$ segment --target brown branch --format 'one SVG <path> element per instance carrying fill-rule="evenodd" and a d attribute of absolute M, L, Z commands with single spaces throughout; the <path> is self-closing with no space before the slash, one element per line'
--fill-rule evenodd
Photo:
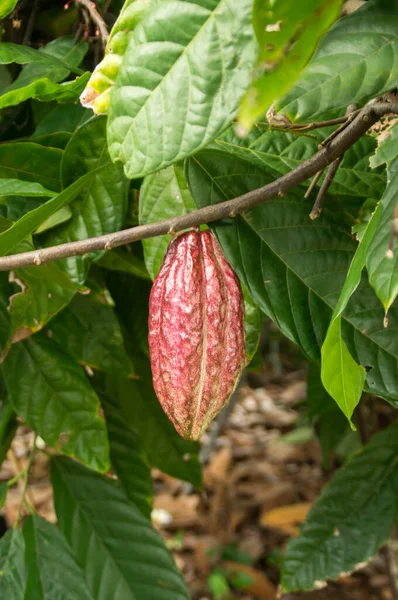
<path fill-rule="evenodd" d="M 293 123 L 290 125 L 281 126 L 280 128 L 289 131 L 309 131 L 322 128 L 341 124 L 346 125 L 347 121 L 351 121 L 360 111 L 359 109 L 349 115 L 324 121 L 314 122 L 307 124 Z"/>
<path fill-rule="evenodd" d="M 338 156 L 329 166 L 326 175 L 318 192 L 318 194 L 310 214 L 310 219 L 313 220 L 319 217 L 322 211 L 323 203 L 324 199 L 329 188 L 333 181 L 335 175 L 342 160 L 342 156 Z"/>
<path fill-rule="evenodd" d="M 284 195 L 288 191 L 304 182 L 344 153 L 350 147 L 373 125 L 383 116 L 389 113 L 398 114 L 398 98 L 390 93 L 369 101 L 352 122 L 326 147 L 321 148 L 316 154 L 293 170 L 267 185 L 236 198 L 202 208 L 185 215 L 100 236 L 83 240 L 0 258 L 0 272 L 25 266 L 38 265 L 68 257 L 82 255 L 92 252 L 106 250 L 147 238 L 168 234 L 173 234 L 183 230 L 234 216 L 258 205 Z"/>
<path fill-rule="evenodd" d="M 105 22 L 102 17 L 97 10 L 95 3 L 91 0 L 75 0 L 76 4 L 81 6 L 85 8 L 89 14 L 91 19 L 96 26 L 98 30 L 104 46 L 105 46 L 109 38 L 109 33 Z"/>

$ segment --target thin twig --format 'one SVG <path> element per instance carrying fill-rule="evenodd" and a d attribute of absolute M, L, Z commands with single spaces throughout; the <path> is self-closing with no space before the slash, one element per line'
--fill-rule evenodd
<path fill-rule="evenodd" d="M 281 197 L 290 190 L 304 182 L 344 153 L 382 117 L 389 113 L 398 114 L 398 99 L 392 92 L 369 101 L 357 116 L 326 148 L 322 148 L 313 156 L 288 173 L 263 187 L 251 191 L 239 197 L 202 208 L 182 216 L 140 226 L 96 237 L 0 258 L 0 272 L 25 266 L 38 265 L 68 257 L 83 255 L 91 252 L 107 250 L 140 240 L 162 235 L 173 234 L 189 228 L 195 227 L 222 219 L 229 218 L 277 197 Z"/>
<path fill-rule="evenodd" d="M 321 213 L 323 205 L 324 199 L 329 188 L 333 181 L 335 175 L 340 164 L 342 160 L 342 155 L 333 161 L 333 162 L 328 168 L 326 175 L 318 192 L 318 194 L 310 214 L 310 219 L 313 220 L 319 217 Z"/>
<path fill-rule="evenodd" d="M 109 35 L 107 27 L 102 17 L 99 13 L 94 2 L 91 0 L 75 0 L 76 4 L 84 7 L 88 12 L 92 21 L 94 22 L 97 28 L 101 38 L 104 46 L 105 46 L 109 38 Z"/>
<path fill-rule="evenodd" d="M 324 171 L 324 169 L 320 169 L 315 175 L 309 187 L 303 197 L 307 199 L 311 194 L 313 190 L 317 184 Z"/>
<path fill-rule="evenodd" d="M 360 110 L 358 110 L 356 104 L 352 104 L 348 106 L 346 111 L 345 120 L 341 126 L 335 130 L 324 140 L 320 143 L 320 147 L 325 147 L 338 135 L 346 128 L 348 124 L 352 122 L 356 115 L 359 114 Z"/>
<path fill-rule="evenodd" d="M 34 24 L 37 11 L 38 11 L 39 5 L 40 0 L 34 0 L 32 8 L 27 24 L 23 39 L 22 44 L 27 45 L 29 45 L 31 41 L 31 37 L 33 32 Z"/>
<path fill-rule="evenodd" d="M 347 122 L 351 122 L 354 117 L 361 111 L 358 109 L 349 116 L 345 116 L 333 119 L 323 121 L 315 122 L 308 124 L 293 123 L 289 126 L 283 127 L 285 129 L 295 131 L 308 131 L 336 125 L 341 124 L 345 126 Z"/>
<path fill-rule="evenodd" d="M 36 450 L 36 446 L 37 434 L 35 434 L 34 437 L 32 447 L 29 458 L 26 468 L 24 477 L 24 481 L 21 500 L 15 522 L 14 527 L 17 527 L 21 518 L 22 514 L 22 509 L 23 505 L 27 505 L 28 488 L 29 476 Z M 31 505 L 33 500 L 29 499 Z"/>

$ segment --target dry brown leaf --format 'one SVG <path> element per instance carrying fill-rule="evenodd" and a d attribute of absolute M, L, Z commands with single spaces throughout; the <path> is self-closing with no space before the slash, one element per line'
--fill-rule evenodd
<path fill-rule="evenodd" d="M 282 531 L 288 535 L 298 535 L 299 529 L 296 525 L 301 524 L 305 519 L 311 507 L 311 503 L 299 503 L 291 505 L 283 506 L 264 513 L 260 518 L 260 523 L 262 526 L 276 528 Z"/>
<path fill-rule="evenodd" d="M 154 502 L 154 509 L 160 510 L 164 510 L 171 515 L 172 519 L 170 526 L 174 528 L 181 527 L 188 527 L 198 525 L 200 521 L 198 510 L 200 500 L 197 495 L 193 495 L 189 496 L 185 495 L 174 497 L 166 493 L 155 495 Z"/>
<path fill-rule="evenodd" d="M 232 575 L 241 573 L 247 575 L 252 578 L 252 583 L 244 587 L 243 590 L 263 600 L 275 600 L 277 596 L 277 592 L 276 588 L 264 573 L 249 566 L 231 561 L 223 561 L 223 567 Z"/>

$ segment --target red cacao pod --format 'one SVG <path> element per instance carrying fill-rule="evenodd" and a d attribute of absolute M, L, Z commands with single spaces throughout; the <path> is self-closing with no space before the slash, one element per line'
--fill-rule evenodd
<path fill-rule="evenodd" d="M 151 290 L 149 310 L 149 342 L 154 388 L 162 407 L 180 435 L 188 439 L 198 439 L 227 402 L 237 383 L 246 361 L 244 331 L 244 309 L 242 293 L 238 279 L 223 255 L 217 240 L 210 229 L 202 232 L 192 231 L 176 237 L 171 241 L 161 268 Z"/>

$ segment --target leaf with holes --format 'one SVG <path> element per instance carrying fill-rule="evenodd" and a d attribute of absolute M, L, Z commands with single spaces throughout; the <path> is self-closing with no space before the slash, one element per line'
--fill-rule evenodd
<path fill-rule="evenodd" d="M 54 490 L 54 502 L 60 528 L 76 555 L 78 562 L 84 569 L 91 594 L 98 600 L 165 600 L 187 600 L 189 596 L 185 584 L 160 536 L 153 528 L 149 520 L 145 518 L 129 499 L 124 491 L 115 481 L 95 473 L 72 461 L 58 456 L 52 463 L 52 479 Z"/>
<path fill-rule="evenodd" d="M 362 103 L 377 95 L 395 88 L 398 83 L 398 40 L 396 34 L 398 19 L 398 6 L 395 0 L 370 0 L 353 13 L 340 19 L 326 34 L 320 43 L 316 53 L 296 83 L 276 104 L 277 109 L 294 121 L 304 121 L 325 116 L 332 111 L 344 112 L 345 108 L 352 103 Z"/>
<path fill-rule="evenodd" d="M 72 136 L 65 150 L 61 167 L 62 182 L 65 189 L 78 179 L 86 175 L 92 174 L 90 187 L 85 189 L 83 194 L 76 198 L 71 206 L 73 217 L 65 223 L 60 225 L 45 236 L 45 245 L 49 246 L 83 239 L 117 231 L 122 227 L 127 208 L 128 182 L 120 165 L 108 164 L 109 160 L 105 135 L 106 119 L 98 118 L 89 121 L 80 127 Z M 97 252 L 84 257 L 73 257 L 60 261 L 61 266 L 73 280 L 80 284 L 84 283 L 91 260 L 100 258 L 104 252 Z"/>
<path fill-rule="evenodd" d="M 282 574 L 282 587 L 285 592 L 297 590 L 310 590 L 329 579 L 336 579 L 341 573 L 354 570 L 358 564 L 365 562 L 373 555 L 387 539 L 397 518 L 398 470 L 398 426 L 395 424 L 374 436 L 369 444 L 337 473 L 326 487 L 308 515 L 299 537 L 290 541 L 284 562 Z"/>
<path fill-rule="evenodd" d="M 318 220 L 311 221 L 308 217 L 312 205 L 304 200 L 302 192 L 299 188 L 280 199 L 276 199 L 250 210 L 230 221 L 226 220 L 214 227 L 226 257 L 258 306 L 277 323 L 284 334 L 299 345 L 310 359 L 319 361 L 321 348 L 332 314 L 342 289 L 356 247 L 346 226 L 326 211 Z M 355 361 L 368 369 L 365 388 L 394 402 L 398 401 L 398 340 L 392 331 L 383 331 L 383 311 L 372 289 L 363 281 L 342 314 L 342 327 L 343 339 Z M 224 153 L 211 151 L 204 151 L 189 160 L 187 170 L 189 185 L 198 207 L 236 197 L 268 182 L 268 175 L 249 162 L 235 159 Z M 398 322 L 398 310 L 394 306 L 390 310 L 390 325 Z"/>
<path fill-rule="evenodd" d="M 79 459 L 92 468 L 105 472 L 109 466 L 109 452 L 105 424 L 99 415 L 99 400 L 87 380 L 81 367 L 56 343 L 40 333 L 28 339 L 13 345 L 3 364 L 3 374 L 12 403 L 18 415 L 25 419 L 30 426 L 45 440 L 48 445 L 57 447 L 63 452 Z"/>
<path fill-rule="evenodd" d="M 50 600 L 95 600 L 88 588 L 84 573 L 68 543 L 56 526 L 37 515 L 30 515 L 24 523 L 23 534 L 25 542 L 26 574 L 26 588 L 25 597 L 31 600 L 37 600 L 41 599 Z"/>
<path fill-rule="evenodd" d="M 130 178 L 140 177 L 170 165 L 197 151 L 230 124 L 236 113 L 241 99 L 250 83 L 250 71 L 258 50 L 252 33 L 252 0 L 203 0 L 189 1 L 173 0 L 169 2 L 162 2 L 147 14 L 134 30 L 123 59 L 111 97 L 108 126 L 108 144 L 112 160 L 124 162 L 126 175 Z"/>

